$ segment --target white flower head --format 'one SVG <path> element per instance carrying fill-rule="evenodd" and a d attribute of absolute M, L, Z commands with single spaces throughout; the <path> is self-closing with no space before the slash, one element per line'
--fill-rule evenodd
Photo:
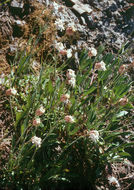
<path fill-rule="evenodd" d="M 66 73 L 66 75 L 69 80 L 76 77 L 75 72 L 74 70 L 70 69 L 68 69 Z"/>
<path fill-rule="evenodd" d="M 66 115 L 68 116 L 65 116 L 64 120 L 68 123 L 74 123 L 75 121 L 74 117 L 70 115 Z"/>
<path fill-rule="evenodd" d="M 127 65 L 123 64 L 124 65 L 121 65 L 118 71 L 121 75 L 122 74 L 127 70 Z"/>
<path fill-rule="evenodd" d="M 33 121 L 33 126 L 38 126 L 42 123 L 41 122 L 40 118 L 35 118 Z"/>
<path fill-rule="evenodd" d="M 61 101 L 62 102 L 66 104 L 70 103 L 69 102 L 70 95 L 68 94 L 63 94 L 60 99 Z"/>
<path fill-rule="evenodd" d="M 58 12 L 59 7 L 61 6 L 54 1 L 53 3 L 53 7 L 55 12 Z"/>
<path fill-rule="evenodd" d="M 92 47 L 88 49 L 89 51 L 88 52 L 88 56 L 93 57 L 91 56 L 96 56 L 97 54 L 97 50 L 94 48 Z"/>
<path fill-rule="evenodd" d="M 45 112 L 45 110 L 42 105 L 41 107 L 37 109 L 35 114 L 37 115 L 35 116 L 40 116 L 44 114 Z"/>
<path fill-rule="evenodd" d="M 76 79 L 74 78 L 70 78 L 72 79 L 67 80 L 67 84 L 73 87 L 74 88 L 76 84 Z"/>
<path fill-rule="evenodd" d="M 64 43 L 58 42 L 60 43 L 55 43 L 55 47 L 59 52 L 63 50 L 65 50 L 65 48 L 63 44 Z"/>
<path fill-rule="evenodd" d="M 62 21 L 59 17 L 57 20 L 56 18 L 55 24 L 57 29 L 61 31 L 65 30 L 65 26 L 64 28 L 65 23 L 63 21 L 63 19 Z"/>
<path fill-rule="evenodd" d="M 72 23 L 68 24 L 68 27 L 66 29 L 66 34 L 69 36 L 73 36 L 74 34 L 75 31 L 76 33 L 76 29 L 74 23 Z"/>
<path fill-rule="evenodd" d="M 90 131 L 89 132 L 89 137 L 91 140 L 92 141 L 96 143 L 99 139 L 99 132 L 96 130 L 92 130 Z"/>
<path fill-rule="evenodd" d="M 119 101 L 119 102 L 121 106 L 125 106 L 128 102 L 128 101 L 127 97 L 123 97 L 125 98 L 121 98 Z"/>
<path fill-rule="evenodd" d="M 71 58 L 72 56 L 72 49 L 67 49 L 67 58 Z"/>
<path fill-rule="evenodd" d="M 102 61 L 95 64 L 95 69 L 97 70 L 101 70 L 105 71 L 106 69 L 105 63 Z"/>
<path fill-rule="evenodd" d="M 6 90 L 6 95 L 10 96 L 11 95 L 15 96 L 17 93 L 16 89 L 15 88 L 11 88 L 11 89 Z"/>
<path fill-rule="evenodd" d="M 62 152 L 60 151 L 62 150 L 60 146 L 59 145 L 54 149 L 58 152 Z"/>
<path fill-rule="evenodd" d="M 75 23 L 72 22 L 68 24 L 69 25 L 67 26 L 72 28 L 75 33 L 76 29 L 75 25 L 76 27 Z"/>
<path fill-rule="evenodd" d="M 120 185 L 117 179 L 113 176 L 109 176 L 108 178 L 110 185 L 117 186 L 115 187 L 120 187 Z"/>
<path fill-rule="evenodd" d="M 36 136 L 33 136 L 31 139 L 32 143 L 36 145 L 37 147 L 41 147 L 41 143 L 42 139 Z"/>

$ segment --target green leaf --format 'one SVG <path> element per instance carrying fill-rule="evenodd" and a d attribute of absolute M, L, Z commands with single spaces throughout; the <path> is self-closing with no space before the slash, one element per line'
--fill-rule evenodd
<path fill-rule="evenodd" d="M 48 83 L 48 89 L 49 93 L 52 93 L 54 89 L 53 88 L 52 82 L 51 79 Z"/>
<path fill-rule="evenodd" d="M 24 134 L 25 126 L 23 123 L 21 126 L 21 136 Z"/>
<path fill-rule="evenodd" d="M 16 123 L 22 118 L 23 114 L 23 112 L 17 112 L 16 115 Z"/>
<path fill-rule="evenodd" d="M 83 93 L 83 97 L 88 95 L 92 93 L 92 92 L 96 90 L 96 87 L 92 86 L 88 89 L 88 90 Z"/>
<path fill-rule="evenodd" d="M 129 132 L 112 132 L 112 134 L 108 135 L 104 138 L 106 141 L 108 140 L 112 141 L 115 137 L 122 135 L 127 135 L 131 133 Z"/>
<path fill-rule="evenodd" d="M 124 157 L 130 157 L 132 156 L 128 153 L 126 152 L 125 152 L 118 153 L 119 156 Z"/>

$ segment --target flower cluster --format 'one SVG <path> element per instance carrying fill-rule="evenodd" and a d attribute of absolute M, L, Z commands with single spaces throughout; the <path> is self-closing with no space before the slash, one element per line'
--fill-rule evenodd
<path fill-rule="evenodd" d="M 66 35 L 71 36 L 73 36 L 76 31 L 75 25 L 72 23 L 71 25 L 70 23 L 66 29 Z"/>
<path fill-rule="evenodd" d="M 119 74 L 123 74 L 127 69 L 127 65 L 124 64 L 120 66 L 119 71 L 118 69 Z"/>
<path fill-rule="evenodd" d="M 31 139 L 32 143 L 36 145 L 36 147 L 41 147 L 41 143 L 42 139 L 36 136 L 33 136 Z"/>
<path fill-rule="evenodd" d="M 69 102 L 70 95 L 68 94 L 65 94 L 61 95 L 60 101 L 66 104 L 70 103 Z"/>
<path fill-rule="evenodd" d="M 40 116 L 44 114 L 45 112 L 45 108 L 44 110 L 43 106 L 42 106 L 36 110 L 35 114 L 36 116 Z M 38 126 L 42 123 L 41 122 L 40 118 L 35 118 L 33 121 L 33 126 Z"/>
<path fill-rule="evenodd" d="M 67 78 L 67 84 L 72 85 L 70 86 L 75 87 L 76 83 L 76 78 L 75 71 L 71 70 L 73 69 L 68 69 L 66 74 Z"/>
<path fill-rule="evenodd" d="M 102 61 L 95 64 L 95 70 L 100 70 L 105 71 L 106 69 L 105 63 Z"/>
<path fill-rule="evenodd" d="M 41 122 L 40 118 L 35 118 L 33 121 L 33 126 L 38 126 L 42 123 Z"/>
<path fill-rule="evenodd" d="M 40 108 L 36 110 L 36 116 L 40 116 L 44 114 L 45 112 L 45 110 L 42 105 Z"/>
<path fill-rule="evenodd" d="M 6 91 L 6 95 L 9 96 L 13 95 L 14 97 L 17 93 L 17 92 L 15 88 L 11 88 L 7 90 Z"/>
<path fill-rule="evenodd" d="M 65 116 L 64 120 L 68 123 L 74 123 L 75 121 L 74 117 L 70 115 L 66 115 L 68 116 Z"/>
<path fill-rule="evenodd" d="M 65 23 L 59 18 L 57 20 L 56 18 L 55 24 L 57 29 L 61 31 L 65 30 L 65 25 L 64 27 Z"/>
<path fill-rule="evenodd" d="M 88 48 L 88 56 L 91 57 L 98 55 L 97 54 L 97 50 L 95 48 L 91 47 L 92 48 Z"/>
<path fill-rule="evenodd" d="M 96 130 L 91 130 L 90 132 L 89 130 L 88 136 L 89 134 L 89 138 L 92 139 L 90 140 L 96 143 L 99 139 L 99 132 Z"/>
<path fill-rule="evenodd" d="M 68 57 L 66 58 L 71 58 L 72 56 L 72 49 L 67 49 L 66 51 L 66 49 L 63 44 L 64 43 L 59 42 L 57 43 L 56 41 L 55 46 L 55 47 L 59 52 L 59 54 L 64 56 L 65 55 Z"/>
<path fill-rule="evenodd" d="M 120 187 L 120 185 L 117 179 L 113 176 L 109 176 L 108 178 L 109 184 L 117 187 Z"/>
<path fill-rule="evenodd" d="M 128 103 L 128 99 L 125 97 L 123 98 L 122 98 L 119 100 L 119 104 L 122 106 L 124 106 Z"/>

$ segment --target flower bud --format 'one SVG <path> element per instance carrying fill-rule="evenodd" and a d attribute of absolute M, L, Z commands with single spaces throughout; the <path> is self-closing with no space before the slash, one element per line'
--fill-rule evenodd
<path fill-rule="evenodd" d="M 122 97 L 119 101 L 119 102 L 121 106 L 125 106 L 128 102 L 128 100 L 125 96 L 123 99 Z"/>
<path fill-rule="evenodd" d="M 40 118 L 37 118 L 33 120 L 33 126 L 38 126 L 42 123 L 41 122 Z"/>
<path fill-rule="evenodd" d="M 64 118 L 67 123 L 74 123 L 75 121 L 74 117 L 70 115 L 66 115 L 68 116 L 64 116 L 66 117 Z"/>
<path fill-rule="evenodd" d="M 91 47 L 90 49 L 89 47 L 88 56 L 90 57 L 98 55 L 97 54 L 97 50 L 95 48 Z"/>
<path fill-rule="evenodd" d="M 95 69 L 97 70 L 101 70 L 105 71 L 106 70 L 105 63 L 102 61 L 95 64 Z"/>
<path fill-rule="evenodd" d="M 44 114 L 45 110 L 42 105 L 39 109 L 37 109 L 35 114 L 37 115 L 35 116 L 40 116 Z"/>
<path fill-rule="evenodd" d="M 10 96 L 11 95 L 16 95 L 17 93 L 17 91 L 13 88 L 6 90 L 6 95 Z"/>

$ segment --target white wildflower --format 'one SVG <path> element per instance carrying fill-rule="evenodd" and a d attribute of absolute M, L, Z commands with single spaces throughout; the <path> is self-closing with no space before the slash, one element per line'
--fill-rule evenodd
<path fill-rule="evenodd" d="M 60 146 L 59 145 L 54 149 L 58 152 L 62 152 L 60 151 L 62 150 Z"/>
<path fill-rule="evenodd" d="M 101 70 L 105 71 L 106 69 L 105 63 L 102 61 L 95 64 L 95 69 L 97 70 Z"/>
<path fill-rule="evenodd" d="M 17 92 L 15 88 L 11 88 L 11 89 L 6 90 L 6 95 L 11 96 L 9 95 L 14 95 L 14 97 L 17 93 Z"/>
<path fill-rule="evenodd" d="M 35 118 L 33 121 L 33 126 L 38 126 L 42 123 L 41 122 L 40 118 Z"/>
<path fill-rule="evenodd" d="M 75 78 L 76 77 L 75 72 L 74 70 L 70 69 L 68 69 L 66 75 L 69 80 L 72 78 Z"/>
<path fill-rule="evenodd" d="M 73 36 L 75 31 L 76 31 L 76 29 L 74 23 L 72 23 L 68 24 L 68 27 L 66 29 L 66 34 L 69 36 Z"/>
<path fill-rule="evenodd" d="M 69 101 L 70 95 L 68 94 L 63 94 L 60 99 L 60 101 L 66 104 L 70 102 Z"/>
<path fill-rule="evenodd" d="M 68 27 L 71 27 L 74 32 L 77 30 L 75 26 L 76 26 L 75 23 L 72 22 L 68 24 Z"/>
<path fill-rule="evenodd" d="M 88 52 L 88 56 L 93 57 L 91 56 L 96 56 L 97 54 L 97 50 L 94 48 L 92 47 L 88 49 L 89 51 Z"/>
<path fill-rule="evenodd" d="M 108 178 L 110 185 L 113 185 L 117 187 L 120 187 L 120 185 L 118 181 L 115 177 L 111 176 L 108 177 Z"/>
<path fill-rule="evenodd" d="M 33 136 L 31 139 L 32 143 L 36 145 L 37 147 L 41 147 L 41 143 L 42 139 L 36 136 Z"/>
<path fill-rule="evenodd" d="M 54 1 L 53 3 L 53 7 L 55 12 L 58 12 L 59 7 L 61 6 Z"/>
<path fill-rule="evenodd" d="M 107 88 L 108 87 L 104 86 L 104 90 L 107 90 Z"/>
<path fill-rule="evenodd" d="M 63 19 L 62 21 L 59 17 L 57 20 L 56 18 L 55 24 L 57 29 L 61 31 L 65 30 L 65 26 L 64 28 L 65 23 L 63 21 Z"/>
<path fill-rule="evenodd" d="M 71 58 L 72 56 L 72 49 L 67 49 L 67 58 Z"/>
<path fill-rule="evenodd" d="M 91 130 L 93 131 L 89 131 L 89 137 L 93 142 L 97 142 L 99 139 L 99 132 L 96 130 Z"/>
<path fill-rule="evenodd" d="M 67 84 L 71 85 L 73 88 L 75 87 L 76 83 L 76 79 L 74 78 L 70 78 L 72 79 L 67 80 Z"/>
<path fill-rule="evenodd" d="M 67 123 L 74 123 L 75 121 L 74 117 L 70 115 L 66 115 L 68 116 L 64 116 L 66 117 L 64 118 Z"/>
<path fill-rule="evenodd" d="M 55 47 L 59 52 L 63 50 L 65 50 L 65 48 L 63 44 L 64 43 L 58 42 L 60 43 L 55 43 Z"/>
<path fill-rule="evenodd" d="M 127 65 L 123 64 L 124 65 L 121 65 L 118 71 L 121 75 L 122 74 L 127 70 Z"/>
<path fill-rule="evenodd" d="M 121 106 L 125 106 L 128 102 L 128 100 L 125 96 L 123 99 L 122 97 L 119 101 L 119 102 Z"/>
<path fill-rule="evenodd" d="M 42 105 L 41 107 L 37 109 L 35 114 L 37 115 L 35 116 L 40 116 L 44 114 L 45 110 Z"/>

